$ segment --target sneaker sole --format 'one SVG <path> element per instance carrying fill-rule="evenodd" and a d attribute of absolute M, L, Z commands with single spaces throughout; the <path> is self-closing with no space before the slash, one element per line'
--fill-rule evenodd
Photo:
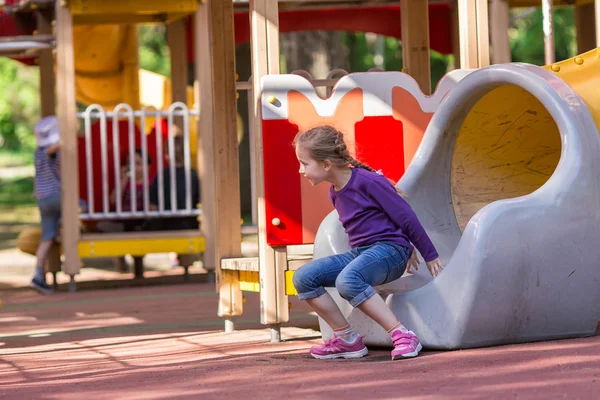
<path fill-rule="evenodd" d="M 393 356 L 392 359 L 393 360 L 408 358 L 413 358 L 417 356 L 422 349 L 422 345 L 419 343 L 415 351 L 413 352 L 406 353 Z"/>
<path fill-rule="evenodd" d="M 311 353 L 310 353 L 314 358 L 319 359 L 329 359 L 344 358 L 348 359 L 355 358 L 360 358 L 368 354 L 368 350 L 366 347 L 358 351 L 342 353 L 326 355 L 318 355 Z"/>
<path fill-rule="evenodd" d="M 45 295 L 54 293 L 52 289 L 46 289 L 42 287 L 37 285 L 34 283 L 30 283 L 30 287 Z"/>

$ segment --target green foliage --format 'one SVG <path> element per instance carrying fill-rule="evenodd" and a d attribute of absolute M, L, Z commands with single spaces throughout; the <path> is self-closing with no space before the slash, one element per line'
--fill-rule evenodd
<path fill-rule="evenodd" d="M 517 19 L 509 31 L 512 58 L 513 62 L 525 62 L 537 65 L 544 65 L 544 38 L 542 20 L 542 10 L 538 9 L 525 18 Z M 576 44 L 576 33 L 574 21 L 574 9 L 570 7 L 563 8 L 554 8 L 554 15 L 555 59 L 559 61 L 575 56 L 577 51 Z M 523 13 L 523 9 L 515 9 L 510 13 L 513 17 L 518 14 Z"/>
<path fill-rule="evenodd" d="M 12 179 L 0 178 L 0 203 L 4 206 L 14 206 L 35 205 L 35 200 L 33 194 L 34 182 L 32 176 L 28 177 Z"/>
<path fill-rule="evenodd" d="M 139 36 L 139 56 L 140 68 L 148 70 L 165 76 L 170 77 L 170 59 L 169 50 L 166 39 L 166 27 L 161 24 L 155 24 L 151 25 L 142 25 L 138 28 Z"/>
<path fill-rule="evenodd" d="M 374 60 L 375 50 L 373 45 L 367 39 L 367 35 L 363 33 L 346 33 L 346 45 L 348 46 L 350 57 L 350 70 L 354 72 L 361 72 L 366 71 L 375 66 Z M 387 71 L 400 71 L 403 67 L 401 42 L 394 38 L 390 37 L 386 37 L 384 42 L 383 57 L 383 69 Z M 438 82 L 447 71 L 449 62 L 449 57 L 431 50 L 430 59 L 432 88 L 435 88 Z"/>
<path fill-rule="evenodd" d="M 26 152 L 34 147 L 33 127 L 39 118 L 39 79 L 38 68 L 27 67 L 15 61 L 0 57 L 0 93 L 3 93 L 0 97 L 0 150 L 13 152 L 21 150 Z"/>

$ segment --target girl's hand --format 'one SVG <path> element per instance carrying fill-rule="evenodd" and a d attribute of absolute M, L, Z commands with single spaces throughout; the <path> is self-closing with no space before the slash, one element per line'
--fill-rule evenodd
<path fill-rule="evenodd" d="M 412 273 L 411 268 L 412 267 L 414 267 L 415 271 L 418 270 L 418 265 L 420 262 L 417 256 L 417 252 L 414 249 L 410 258 L 407 263 L 407 267 L 406 272 L 408 272 Z"/>
<path fill-rule="evenodd" d="M 60 148 L 60 144 L 58 143 L 51 145 L 46 149 L 46 153 L 50 156 L 54 155 L 58 152 Z"/>
<path fill-rule="evenodd" d="M 122 166 L 121 169 L 121 181 L 122 185 L 126 184 L 127 183 L 129 179 L 128 166 Z"/>
<path fill-rule="evenodd" d="M 440 273 L 443 268 L 444 267 L 439 258 L 430 261 L 426 263 L 428 269 L 431 274 L 434 278 Z"/>

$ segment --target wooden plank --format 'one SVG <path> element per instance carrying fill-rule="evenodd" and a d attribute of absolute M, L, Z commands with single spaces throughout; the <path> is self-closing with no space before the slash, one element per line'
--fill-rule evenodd
<path fill-rule="evenodd" d="M 577 50 L 578 54 L 586 52 L 595 48 L 596 46 L 596 39 L 595 32 L 596 26 L 594 4 L 587 4 L 583 5 L 579 5 L 575 6 L 575 24 L 576 28 Z"/>
<path fill-rule="evenodd" d="M 276 263 L 275 261 L 276 269 L 276 284 L 277 318 L 279 323 L 289 321 L 289 304 L 286 289 L 286 276 L 285 276 L 287 269 L 287 253 L 285 247 L 279 247 L 275 249 Z"/>
<path fill-rule="evenodd" d="M 200 114 L 198 122 L 197 160 L 199 177 L 201 185 L 203 215 L 201 221 L 201 230 L 205 238 L 206 246 L 204 257 L 205 269 L 214 270 L 217 264 L 215 241 L 215 205 L 216 201 L 215 186 L 215 177 L 212 172 L 214 167 L 214 145 L 213 141 L 214 123 L 214 118 L 212 88 L 212 58 L 208 7 L 206 3 L 200 4 L 194 19 L 195 38 L 194 42 L 195 72 L 196 88 Z"/>
<path fill-rule="evenodd" d="M 221 269 L 231 270 L 259 272 L 259 261 L 258 257 L 245 257 L 241 258 L 225 258 L 221 260 Z"/>
<path fill-rule="evenodd" d="M 454 55 L 454 69 L 460 68 L 461 64 L 460 52 L 460 43 L 459 24 L 459 20 L 458 5 L 457 0 L 451 0 L 451 22 L 451 32 L 452 36 L 451 38 L 453 57 Z"/>
<path fill-rule="evenodd" d="M 56 113 L 56 103 L 55 99 L 56 93 L 56 82 L 54 72 L 53 49 L 41 50 L 38 57 L 40 72 L 40 96 L 41 100 L 40 109 L 42 117 L 53 115 Z M 46 11 L 41 10 L 37 12 L 37 26 L 39 35 L 52 35 L 52 16 Z"/>
<path fill-rule="evenodd" d="M 65 260 L 63 264 L 63 271 L 72 276 L 79 273 L 80 265 L 78 253 L 78 243 L 80 234 L 79 227 L 79 197 L 77 127 L 78 123 L 76 115 L 75 78 L 72 16 L 67 7 L 60 6 L 62 2 L 56 2 L 56 55 L 57 71 L 58 117 L 61 134 L 61 153 L 62 211 L 62 233 L 61 238 Z"/>
<path fill-rule="evenodd" d="M 167 36 L 170 53 L 171 78 L 172 98 L 172 102 L 183 102 L 187 105 L 187 93 L 188 77 L 187 54 L 186 27 L 184 19 L 179 19 L 167 25 Z"/>
<path fill-rule="evenodd" d="M 477 49 L 478 53 L 477 58 L 479 68 L 489 66 L 490 62 L 489 37 L 489 23 L 488 4 L 488 0 L 477 0 L 476 5 L 477 29 Z"/>
<path fill-rule="evenodd" d="M 490 15 L 494 17 L 490 19 L 490 31 L 492 54 L 492 62 L 495 64 L 507 63 L 511 62 L 511 53 L 508 32 L 510 26 L 509 9 L 508 0 L 491 0 Z"/>
<path fill-rule="evenodd" d="M 458 0 L 459 26 L 460 58 L 460 63 L 461 69 L 467 69 L 478 68 L 478 52 L 477 19 L 477 13 L 476 0 Z"/>
<path fill-rule="evenodd" d="M 243 310 L 242 296 L 239 284 L 239 272 L 222 270 L 218 266 L 222 258 L 239 257 L 241 253 L 240 200 L 237 131 L 237 119 L 235 79 L 235 59 L 233 13 L 233 2 L 208 0 L 200 4 L 196 17 L 196 29 L 200 31 L 197 36 L 196 61 L 201 93 L 201 116 L 200 121 L 201 147 L 206 144 L 206 148 L 200 150 L 202 180 L 212 174 L 212 183 L 205 192 L 203 181 L 203 207 L 202 229 L 211 240 L 214 252 L 211 256 L 209 268 L 217 270 L 217 287 L 220 294 L 218 315 L 227 318 L 241 315 Z M 203 72 L 202 59 L 197 56 L 208 53 L 211 63 L 211 73 Z M 212 124 L 203 119 L 209 112 L 212 116 Z M 212 218 L 207 227 L 205 218 L 212 214 Z M 207 90 L 212 92 L 208 98 Z M 210 130 L 202 132 L 205 127 Z M 202 45 L 208 48 L 201 49 Z"/>
<path fill-rule="evenodd" d="M 409 74 L 416 80 L 424 94 L 431 94 L 430 54 L 429 31 L 428 2 L 420 0 L 401 0 L 401 22 L 402 50 L 403 66 Z"/>
<path fill-rule="evenodd" d="M 553 8 L 554 8 L 552 0 L 542 0 L 543 29 L 544 43 L 544 61 L 546 65 L 554 64 L 555 60 L 555 53 L 554 30 Z"/>
<path fill-rule="evenodd" d="M 600 47 L 600 0 L 596 0 L 594 1 L 595 13 L 595 19 L 596 43 L 596 47 Z"/>
<path fill-rule="evenodd" d="M 127 24 L 125 27 L 125 35 L 122 42 L 123 46 L 122 54 L 123 88 L 122 102 L 130 105 L 135 110 L 140 110 L 139 63 L 139 45 L 138 30 L 136 24 Z"/>
<path fill-rule="evenodd" d="M 282 255 L 276 257 L 275 250 L 267 244 L 266 228 L 267 224 L 265 200 L 262 131 L 260 78 L 268 74 L 279 74 L 278 7 L 277 0 L 250 0 L 250 17 L 252 64 L 252 78 L 253 130 L 255 138 L 256 180 L 257 212 L 258 238 L 259 248 L 259 267 L 261 282 L 261 324 L 278 324 L 289 320 L 289 314 L 279 315 L 283 307 L 280 303 L 283 298 L 278 293 L 279 269 L 283 269 L 281 265 Z M 285 303 L 287 308 L 287 299 Z"/>

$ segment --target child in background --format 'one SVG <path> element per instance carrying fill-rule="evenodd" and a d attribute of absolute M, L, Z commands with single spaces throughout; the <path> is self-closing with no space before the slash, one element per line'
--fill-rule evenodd
<path fill-rule="evenodd" d="M 41 214 L 42 236 L 36 254 L 37 259 L 36 268 L 30 286 L 43 294 L 52 293 L 52 288 L 46 283 L 45 266 L 51 247 L 58 234 L 59 224 L 61 213 L 61 188 L 60 165 L 60 136 L 57 117 L 49 116 L 41 119 L 35 126 L 35 133 L 37 145 L 34 158 L 35 169 L 34 188 L 34 194 Z"/>
<path fill-rule="evenodd" d="M 335 286 L 341 296 L 382 326 L 390 335 L 393 343 L 392 360 L 417 356 L 422 347 L 416 335 L 401 324 L 373 287 L 399 279 L 410 265 L 417 267 L 418 263 L 413 245 L 420 251 L 431 274 L 435 277 L 443 267 L 436 250 L 412 209 L 389 180 L 366 165 L 351 157 L 344 141 L 342 133 L 330 126 L 320 126 L 297 135 L 294 141 L 301 174 L 314 186 L 324 182 L 332 183 L 329 195 L 348 236 L 352 251 L 315 260 L 303 266 L 294 273 L 293 282 L 301 300 L 305 300 L 334 331 L 334 337 L 323 345 L 311 347 L 311 356 L 321 359 L 361 357 L 369 353 L 362 339 L 349 325 L 343 314 L 325 288 Z"/>

